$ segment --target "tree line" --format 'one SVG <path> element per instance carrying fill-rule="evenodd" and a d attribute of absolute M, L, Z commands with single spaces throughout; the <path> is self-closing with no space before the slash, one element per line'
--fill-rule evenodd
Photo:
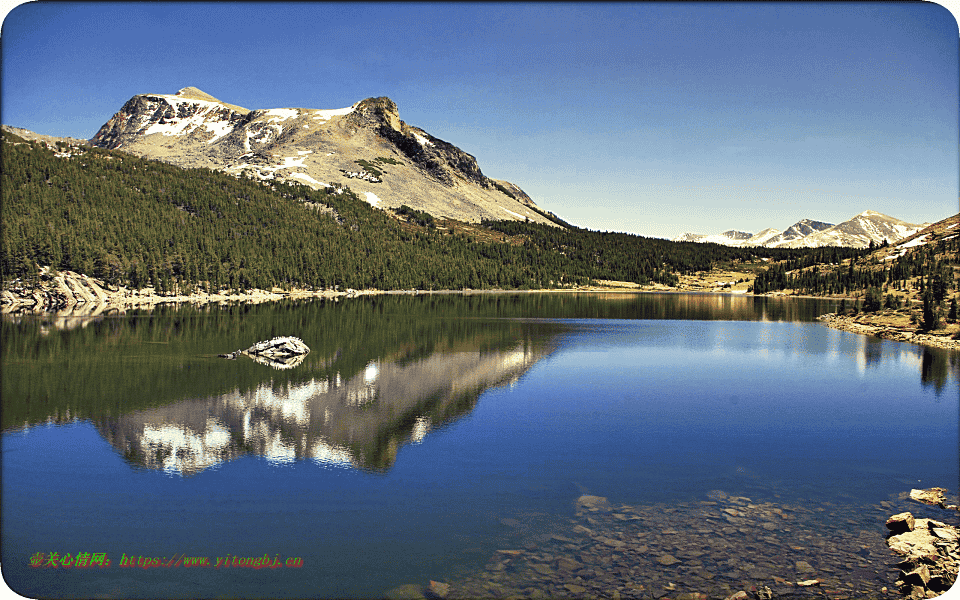
<path fill-rule="evenodd" d="M 161 293 L 178 292 L 283 288 L 332 289 L 426 289 L 541 288 L 585 284 L 597 279 L 676 284 L 677 275 L 710 268 L 719 261 L 748 261 L 760 257 L 799 260 L 804 251 L 687 243 L 517 221 L 486 222 L 482 225 L 502 239 L 492 243 L 437 228 L 432 215 L 408 207 L 401 210 L 415 226 L 400 222 L 365 202 L 348 188 L 316 190 L 296 183 L 254 181 L 207 169 L 188 169 L 96 147 L 50 147 L 3 132 L 0 264 L 4 278 L 36 279 L 38 264 L 91 275 L 111 285 L 155 289 Z"/>

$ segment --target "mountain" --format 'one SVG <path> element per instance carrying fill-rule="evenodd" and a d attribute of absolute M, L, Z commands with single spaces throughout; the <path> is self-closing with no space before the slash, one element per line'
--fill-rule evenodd
<path fill-rule="evenodd" d="M 782 232 L 775 229 L 766 229 L 755 235 L 736 231 L 730 231 L 714 235 L 706 235 L 686 233 L 674 239 L 674 241 L 712 242 L 730 246 L 746 247 L 751 246 L 761 246 L 771 248 L 800 248 L 830 246 L 838 246 L 858 248 L 868 248 L 871 242 L 878 245 L 884 242 L 896 243 L 930 224 L 911 224 L 871 210 L 867 210 L 838 225 L 807 219 L 800 220 Z"/>
<path fill-rule="evenodd" d="M 734 230 L 730 230 L 719 234 L 706 235 L 702 234 L 686 233 L 671 241 L 686 241 L 710 243 L 715 243 L 732 246 L 741 246 L 754 235 L 753 234 Z"/>
<path fill-rule="evenodd" d="M 762 244 L 767 247 L 796 247 L 789 245 L 797 240 L 801 240 L 810 235 L 829 228 L 834 224 L 806 219 L 802 219 L 777 235 L 768 237 Z"/>
<path fill-rule="evenodd" d="M 262 180 L 296 182 L 318 189 L 348 185 L 359 196 L 378 208 L 398 208 L 403 204 L 432 215 L 467 222 L 509 219 L 553 223 L 553 215 L 538 208 L 530 197 L 516 185 L 484 176 L 473 155 L 400 120 L 397 105 L 387 97 L 369 98 L 342 109 L 280 108 L 252 110 L 223 102 L 192 86 L 171 94 L 140 94 L 133 97 L 99 129 L 90 141 L 95 146 L 122 151 L 184 167 L 203 167 Z"/>
<path fill-rule="evenodd" d="M 865 248 L 869 246 L 871 242 L 878 245 L 884 242 L 895 243 L 929 225 L 929 223 L 919 224 L 911 224 L 871 210 L 867 210 L 844 222 L 829 228 L 816 232 L 801 239 L 784 244 L 785 247 L 805 247 L 838 246 Z"/>
<path fill-rule="evenodd" d="M 910 252 L 915 252 L 913 249 L 929 246 L 934 246 L 941 241 L 954 240 L 960 239 L 960 213 L 953 216 L 922 228 L 915 233 L 886 248 L 878 249 L 874 254 L 879 261 L 885 263 L 899 258 Z"/>

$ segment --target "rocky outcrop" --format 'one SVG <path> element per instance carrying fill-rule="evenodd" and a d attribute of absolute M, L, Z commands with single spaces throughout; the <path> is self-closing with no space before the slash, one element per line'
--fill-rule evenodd
<path fill-rule="evenodd" d="M 41 267 L 39 275 L 39 281 L 30 283 L 19 279 L 10 282 L 1 293 L 3 312 L 14 312 L 20 310 L 43 311 L 56 311 L 79 304 L 101 304 L 109 302 L 111 295 L 103 287 L 103 282 L 87 276 L 69 271 L 58 272 L 46 267 Z"/>
<path fill-rule="evenodd" d="M 948 590 L 955 584 L 960 566 L 960 528 L 929 518 L 915 518 L 911 512 L 902 512 L 890 517 L 886 524 L 890 532 L 886 545 L 904 559 L 897 565 L 901 571 L 895 585 L 905 596 L 916 599 L 935 598 Z M 946 505 L 943 488 L 933 488 L 926 490 L 911 490 L 910 498 L 925 504 L 936 505 L 947 510 L 956 511 L 957 505 Z"/>
<path fill-rule="evenodd" d="M 230 353 L 218 355 L 222 358 L 234 359 L 241 355 L 249 356 L 257 362 L 278 369 L 290 369 L 299 365 L 310 351 L 309 347 L 300 339 L 292 336 L 281 336 L 257 343 L 244 350 L 240 350 Z"/>
<path fill-rule="evenodd" d="M 0 294 L 0 312 L 7 313 L 56 313 L 71 316 L 94 316 L 105 312 L 120 311 L 136 308 L 152 308 L 158 304 L 187 303 L 198 305 L 241 302 L 254 304 L 289 299 L 322 297 L 327 298 L 351 297 L 374 292 L 368 291 L 359 292 L 349 289 L 343 291 L 329 290 L 266 290 L 252 289 L 241 292 L 234 290 L 223 290 L 212 293 L 197 290 L 187 293 L 158 293 L 154 288 L 130 289 L 123 286 L 111 286 L 98 279 L 70 271 L 56 271 L 43 265 L 36 281 L 17 279 L 7 282 Z"/>

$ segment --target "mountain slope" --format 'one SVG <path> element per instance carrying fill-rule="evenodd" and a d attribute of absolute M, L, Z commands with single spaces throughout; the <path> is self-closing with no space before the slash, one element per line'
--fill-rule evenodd
<path fill-rule="evenodd" d="M 686 233 L 674 239 L 674 241 L 686 241 L 711 242 L 740 247 L 759 246 L 771 248 L 813 248 L 827 246 L 839 246 L 857 248 L 867 248 L 872 241 L 876 246 L 884 242 L 895 243 L 917 232 L 928 224 L 911 224 L 871 210 L 867 210 L 838 225 L 807 219 L 800 220 L 783 232 L 773 229 L 766 229 L 755 235 L 736 231 L 728 231 L 721 234 L 707 235 Z"/>
<path fill-rule="evenodd" d="M 140 94 L 130 99 L 91 139 L 92 145 L 123 151 L 185 167 L 204 167 L 263 180 L 278 180 L 301 183 L 316 189 L 348 185 L 362 198 L 379 208 L 396 208 L 404 204 L 433 215 L 463 221 L 514 219 L 549 223 L 553 221 L 518 186 L 484 176 L 474 157 L 454 146 L 400 120 L 396 104 L 387 97 L 370 98 L 340 109 L 283 108 L 252 110 L 226 103 L 190 86 L 172 94 Z"/>
<path fill-rule="evenodd" d="M 791 247 L 790 244 L 798 240 L 801 240 L 814 233 L 830 228 L 834 224 L 806 219 L 802 220 L 792 225 L 785 231 L 764 241 L 763 245 L 770 247 Z"/>
<path fill-rule="evenodd" d="M 119 294 L 151 288 L 150 296 L 189 296 L 191 292 L 283 288 L 309 291 L 342 289 L 452 289 L 568 287 L 596 280 L 673 285 L 678 274 L 709 270 L 717 261 L 738 261 L 803 254 L 797 250 L 728 248 L 716 245 L 679 244 L 663 240 L 515 220 L 473 225 L 423 217 L 414 210 L 409 219 L 394 219 L 348 190 L 318 189 L 280 181 L 260 182 L 207 169 L 189 169 L 94 146 L 28 141 L 4 130 L 0 174 L 0 218 L 5 232 L 0 238 L 0 272 L 13 300 L 30 297 L 33 305 L 38 304 L 34 292 L 57 278 L 56 271 L 68 271 L 100 279 L 99 287 Z M 60 296 L 47 296 L 47 308 L 63 305 Z"/>
<path fill-rule="evenodd" d="M 805 237 L 783 244 L 787 247 L 843 246 L 864 248 L 869 246 L 872 241 L 876 246 L 884 242 L 895 243 L 923 228 L 926 224 L 920 225 L 908 223 L 871 210 L 867 210 L 844 222 L 824 230 L 815 232 Z"/>

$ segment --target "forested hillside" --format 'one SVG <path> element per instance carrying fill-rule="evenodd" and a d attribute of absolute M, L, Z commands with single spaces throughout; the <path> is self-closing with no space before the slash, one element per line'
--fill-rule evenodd
<path fill-rule="evenodd" d="M 855 251 L 826 248 L 817 250 L 804 257 L 781 262 L 759 272 L 754 282 L 754 292 L 759 294 L 780 291 L 818 295 L 863 296 L 862 310 L 875 313 L 882 308 L 900 310 L 910 314 L 925 330 L 938 329 L 946 321 L 957 321 L 957 294 L 960 290 L 960 237 L 956 229 L 960 223 L 960 214 L 928 227 L 915 240 L 894 248 L 883 245 Z M 910 313 L 913 302 L 922 308 L 920 314 Z"/>
<path fill-rule="evenodd" d="M 541 288 L 588 283 L 594 279 L 674 283 L 677 274 L 709 269 L 717 261 L 747 261 L 758 257 L 797 258 L 804 252 L 795 250 L 729 248 L 713 244 L 678 243 L 626 234 L 596 232 L 513 221 L 484 223 L 485 236 L 466 235 L 438 225 L 429 214 L 416 211 L 399 220 L 371 206 L 349 190 L 315 190 L 296 184 L 256 182 L 205 169 L 187 169 L 94 147 L 60 145 L 57 149 L 3 132 L 2 227 L 0 261 L 4 278 L 36 278 L 38 264 L 91 275 L 111 284 L 139 288 L 152 286 L 161 292 L 281 287 L 382 289 Z"/>

